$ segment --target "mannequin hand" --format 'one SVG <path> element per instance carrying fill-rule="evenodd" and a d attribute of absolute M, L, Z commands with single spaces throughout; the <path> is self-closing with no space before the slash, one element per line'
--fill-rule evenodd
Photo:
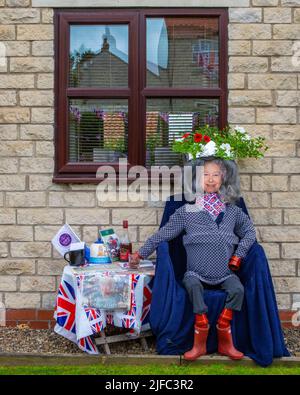
<path fill-rule="evenodd" d="M 134 269 L 138 267 L 140 262 L 141 257 L 138 252 L 136 252 L 132 254 L 129 257 L 129 267 Z"/>
<path fill-rule="evenodd" d="M 242 258 L 238 257 L 234 255 L 233 255 L 230 260 L 228 265 L 229 267 L 232 271 L 236 271 L 240 269 Z"/>

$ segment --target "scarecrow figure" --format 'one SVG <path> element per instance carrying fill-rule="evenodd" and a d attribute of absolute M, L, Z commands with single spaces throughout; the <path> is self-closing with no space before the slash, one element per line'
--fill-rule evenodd
<path fill-rule="evenodd" d="M 256 239 L 256 233 L 252 222 L 249 218 L 234 202 L 238 197 L 239 192 L 238 177 L 235 177 L 235 184 L 230 183 L 234 177 L 230 173 L 229 162 L 221 159 L 204 160 L 204 171 L 202 177 L 202 193 L 197 193 L 195 203 L 182 205 L 170 218 L 167 224 L 149 238 L 133 257 L 133 264 L 139 264 L 139 259 L 149 257 L 161 241 L 168 241 L 176 237 L 184 230 L 186 233 L 183 240 L 187 255 L 187 270 L 184 276 L 183 283 L 187 291 L 192 304 L 195 316 L 194 347 L 183 355 L 186 360 L 195 360 L 200 356 L 206 354 L 206 342 L 209 330 L 207 314 L 208 309 L 204 302 L 203 293 L 207 286 L 219 288 L 227 292 L 226 302 L 217 322 L 218 344 L 218 352 L 233 359 L 241 359 L 244 355 L 234 347 L 232 339 L 230 322 L 234 311 L 240 311 L 243 303 L 244 287 L 235 273 L 239 268 L 243 259 Z"/>

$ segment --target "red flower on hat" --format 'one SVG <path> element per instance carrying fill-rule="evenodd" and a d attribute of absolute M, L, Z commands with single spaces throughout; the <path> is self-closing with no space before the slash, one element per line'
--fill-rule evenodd
<path fill-rule="evenodd" d="M 190 133 L 185 133 L 182 137 L 182 138 L 186 138 L 189 137 Z"/>
<path fill-rule="evenodd" d="M 209 143 L 207 142 L 211 141 L 210 137 L 206 135 L 205 134 L 203 138 L 206 143 Z"/>
<path fill-rule="evenodd" d="M 197 132 L 194 136 L 194 142 L 198 143 L 202 141 L 202 134 L 198 133 Z"/>

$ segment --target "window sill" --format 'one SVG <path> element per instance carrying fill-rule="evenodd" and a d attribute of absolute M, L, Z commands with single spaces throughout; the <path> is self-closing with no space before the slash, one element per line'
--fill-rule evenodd
<path fill-rule="evenodd" d="M 98 0 L 32 0 L 32 7 L 60 8 L 65 7 L 71 8 L 104 7 L 137 7 L 137 3 L 136 0 L 126 0 L 122 2 L 118 0 L 102 0 L 100 5 Z M 216 7 L 236 7 L 237 5 L 236 0 L 202 0 L 200 4 L 201 8 L 207 7 L 211 8 Z M 171 7 L 182 7 L 182 0 L 169 0 L 166 8 Z M 148 0 L 146 7 L 161 7 L 161 0 Z M 194 0 L 186 0 L 184 3 L 185 7 L 193 7 L 198 6 L 198 2 Z M 239 0 L 238 7 L 249 7 L 251 1 L 247 0 Z"/>

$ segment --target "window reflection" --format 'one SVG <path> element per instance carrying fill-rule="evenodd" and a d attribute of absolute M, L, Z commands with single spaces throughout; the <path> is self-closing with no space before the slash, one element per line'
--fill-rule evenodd
<path fill-rule="evenodd" d="M 69 158 L 70 162 L 117 162 L 120 157 L 126 157 L 128 149 L 128 111 L 127 100 L 119 99 L 94 100 L 92 99 L 84 100 L 76 99 L 69 102 Z"/>
<path fill-rule="evenodd" d="M 69 82 L 69 87 L 128 87 L 128 25 L 80 25 L 82 26 L 71 25 L 70 29 Z"/>
<path fill-rule="evenodd" d="M 214 126 L 218 126 L 219 110 L 219 101 L 216 99 L 204 99 L 196 98 L 192 99 L 172 98 L 162 98 L 158 99 L 147 99 L 146 127 L 146 166 L 159 165 L 165 165 L 169 166 L 176 165 L 182 165 L 184 159 L 182 155 L 171 150 L 172 143 L 177 138 L 181 137 L 184 133 L 193 132 L 199 127 L 207 124 Z"/>
<path fill-rule="evenodd" d="M 147 18 L 147 86 L 168 87 L 185 87 L 189 86 L 193 87 L 197 86 L 202 87 L 217 87 L 219 84 L 219 57 L 218 18 L 176 17 L 166 17 L 164 18 Z"/>

